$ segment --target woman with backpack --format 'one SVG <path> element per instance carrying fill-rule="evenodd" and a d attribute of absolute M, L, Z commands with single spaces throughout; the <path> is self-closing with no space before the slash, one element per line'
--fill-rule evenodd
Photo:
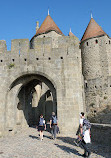
<path fill-rule="evenodd" d="M 45 121 L 42 114 L 41 113 L 39 121 L 38 130 L 40 133 L 40 139 L 42 142 L 43 138 L 43 131 L 46 130 L 46 126 Z"/>

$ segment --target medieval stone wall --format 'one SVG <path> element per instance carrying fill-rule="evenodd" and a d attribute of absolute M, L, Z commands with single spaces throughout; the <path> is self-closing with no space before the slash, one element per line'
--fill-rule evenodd
<path fill-rule="evenodd" d="M 27 126 L 27 120 L 28 122 L 29 113 L 32 117 L 34 111 L 37 111 L 36 107 L 31 108 L 30 102 L 30 98 L 28 98 L 31 86 L 34 87 L 33 82 L 37 82 L 40 81 L 46 84 L 52 92 L 54 97 L 56 95 L 57 105 L 57 114 L 59 122 L 61 133 L 68 133 L 70 134 L 76 130 L 78 126 L 79 120 L 79 113 L 84 110 L 83 102 L 84 98 L 83 89 L 83 84 L 81 58 L 81 52 L 79 48 L 79 40 L 74 37 L 58 37 L 58 48 L 52 48 L 52 39 L 49 37 L 43 38 L 34 39 L 34 49 L 30 49 L 30 44 L 28 39 L 18 39 L 12 40 L 11 51 L 7 51 L 6 46 L 6 41 L 0 41 L 0 80 L 1 84 L 0 95 L 0 136 L 7 135 L 9 131 L 16 132 L 18 128 L 23 128 Z M 21 105 L 19 101 L 19 100 L 21 100 Z M 30 107 L 32 110 L 30 113 Z M 26 103 L 28 106 L 27 108 Z"/>
<path fill-rule="evenodd" d="M 111 81 L 110 68 L 111 59 L 110 54 L 111 56 L 111 49 L 110 38 L 107 36 L 100 36 L 102 37 L 94 38 L 87 40 L 81 44 L 82 56 L 82 62 L 83 74 L 85 78 L 86 81 L 85 86 L 85 96 L 86 110 L 88 114 L 89 119 L 93 122 L 104 123 L 111 123 L 110 121 L 111 119 L 111 111 L 110 113 L 111 107 Z"/>
<path fill-rule="evenodd" d="M 87 87 L 85 90 L 85 92 L 86 102 L 85 102 L 87 106 L 86 105 L 86 110 L 89 118 L 91 121 L 91 122 L 106 123 L 108 123 L 106 124 L 111 123 L 111 96 L 110 98 L 111 94 L 111 77 L 107 77 L 106 79 L 102 78 L 97 78 L 92 80 L 88 80 Z"/>
<path fill-rule="evenodd" d="M 93 123 L 91 127 L 92 127 L 91 130 L 91 136 L 92 142 L 96 143 L 94 144 L 99 144 L 100 146 L 100 144 L 104 146 L 108 145 L 110 150 L 111 150 L 111 136 L 110 138 L 111 132 L 111 125 L 107 124 L 99 124 Z"/>

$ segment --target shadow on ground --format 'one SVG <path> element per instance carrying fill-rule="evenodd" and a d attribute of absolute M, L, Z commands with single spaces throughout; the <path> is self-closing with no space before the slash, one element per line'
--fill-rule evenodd
<path fill-rule="evenodd" d="M 92 154 L 93 153 L 94 153 L 98 155 L 103 156 L 106 158 L 111 158 L 111 151 L 109 150 L 109 146 L 107 146 L 109 145 L 105 146 L 102 144 L 97 144 L 93 142 L 92 143 L 90 149 Z M 65 143 L 67 143 L 73 145 L 73 146 L 77 146 L 75 142 L 76 140 L 77 139 L 70 137 L 58 137 L 57 139 L 61 140 Z M 62 148 L 60 149 L 65 150 L 66 149 L 67 152 L 67 147 L 65 148 L 65 145 L 64 147 L 57 145 L 57 147 Z M 81 145 L 78 146 L 83 149 Z M 73 152 L 75 155 L 74 150 L 76 149 L 73 149 Z M 70 148 L 69 151 L 70 153 Z"/>
<path fill-rule="evenodd" d="M 39 137 L 30 135 L 28 136 L 33 139 L 38 139 L 39 141 Z"/>
<path fill-rule="evenodd" d="M 97 144 L 94 142 L 93 141 L 90 148 L 92 155 L 93 153 L 99 156 L 102 156 L 106 158 L 111 158 L 111 153 L 110 148 L 107 144 L 107 146 L 103 144 Z M 55 142 L 55 145 L 62 150 L 63 150 L 68 153 L 73 153 L 79 156 L 83 156 L 74 148 L 71 148 L 64 145 L 60 145 L 60 144 Z M 64 137 L 58 136 L 57 139 L 62 141 L 67 144 L 73 145 L 73 146 L 77 147 L 76 142 L 75 144 L 76 140 L 77 139 L 70 137 Z M 49 140 L 49 142 L 52 138 L 50 134 L 50 137 L 48 133 L 48 135 L 45 133 L 44 138 L 50 139 Z M 33 139 L 38 139 L 39 141 L 39 137 L 31 135 L 28 136 Z M 81 145 L 78 146 L 83 149 Z M 49 133 L 50 133 L 51 132 L 47 132 Z M 84 150 L 83 151 L 84 153 Z"/>
<path fill-rule="evenodd" d="M 72 153 L 79 156 L 83 156 L 79 153 L 78 152 L 76 149 L 64 146 L 64 145 L 55 144 L 57 147 L 63 150 L 68 153 Z"/>

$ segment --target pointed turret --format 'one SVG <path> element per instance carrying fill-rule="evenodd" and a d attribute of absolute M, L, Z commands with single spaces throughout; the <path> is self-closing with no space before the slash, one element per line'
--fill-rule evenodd
<path fill-rule="evenodd" d="M 59 34 L 63 34 L 56 24 L 55 23 L 49 14 L 49 9 L 48 11 L 48 15 L 38 30 L 37 29 L 36 36 L 37 36 L 41 34 L 48 33 L 46 32 L 54 31 Z"/>
<path fill-rule="evenodd" d="M 93 18 L 91 13 L 91 19 L 87 27 L 83 36 L 81 40 L 81 42 L 88 39 L 95 37 L 106 35 L 107 35 L 102 29 L 96 22 Z"/>
<path fill-rule="evenodd" d="M 74 36 L 74 35 L 71 30 L 71 27 L 70 29 L 69 36 Z"/>

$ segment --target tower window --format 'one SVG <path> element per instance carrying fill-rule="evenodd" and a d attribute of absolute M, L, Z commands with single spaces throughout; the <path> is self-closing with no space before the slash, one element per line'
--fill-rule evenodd
<path fill-rule="evenodd" d="M 50 56 L 48 59 L 51 60 Z"/>
<path fill-rule="evenodd" d="M 98 42 L 97 38 L 95 41 L 96 45 Z"/>
<path fill-rule="evenodd" d="M 27 61 L 27 59 L 24 59 L 24 61 Z"/>
<path fill-rule="evenodd" d="M 109 43 L 110 45 L 110 41 L 109 39 Z"/>
<path fill-rule="evenodd" d="M 36 58 L 36 60 L 39 60 L 39 58 Z"/>
<path fill-rule="evenodd" d="M 63 57 L 60 58 L 63 59 Z"/>
<path fill-rule="evenodd" d="M 14 59 L 11 60 L 14 62 Z"/>
<path fill-rule="evenodd" d="M 0 61 L 3 62 L 3 60 Z"/>
<path fill-rule="evenodd" d="M 85 84 L 85 88 L 88 88 L 88 84 L 86 79 L 84 82 Z"/>
<path fill-rule="evenodd" d="M 87 41 L 86 45 L 87 43 L 87 47 L 89 45 Z"/>

